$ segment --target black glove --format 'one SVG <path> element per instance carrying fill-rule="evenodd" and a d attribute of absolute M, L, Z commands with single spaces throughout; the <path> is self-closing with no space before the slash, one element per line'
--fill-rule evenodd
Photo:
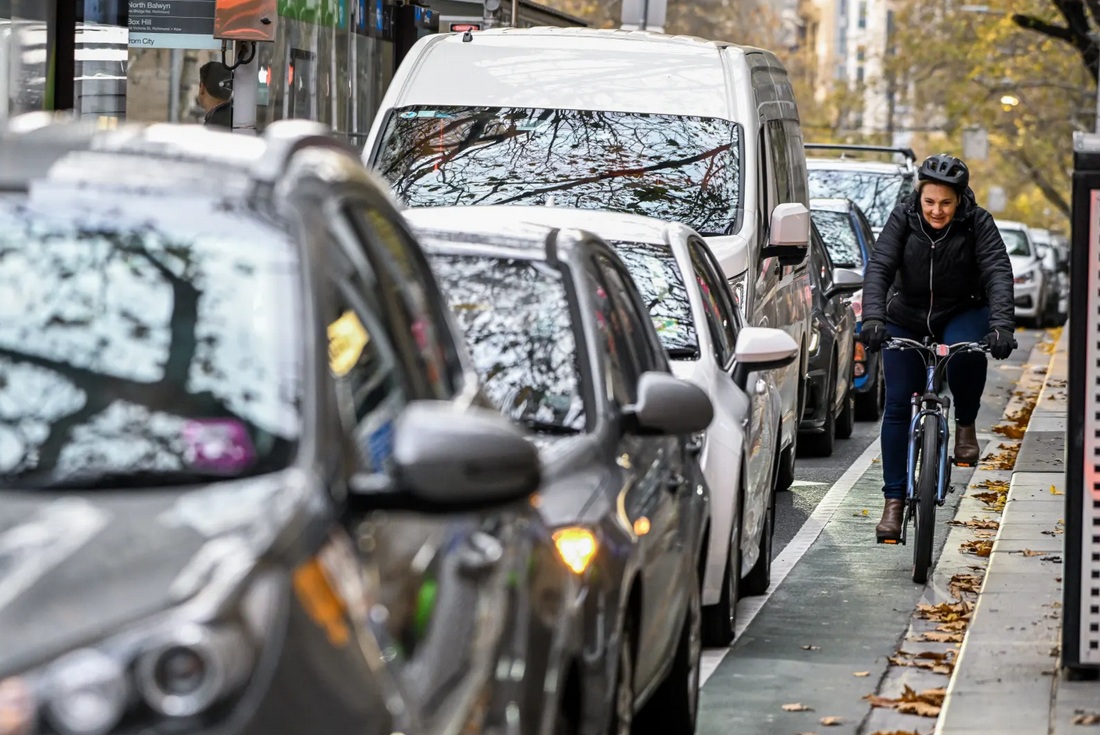
<path fill-rule="evenodd" d="M 883 343 L 889 338 L 888 332 L 883 322 L 878 320 L 873 319 L 863 322 L 859 336 L 860 341 L 864 344 L 868 351 L 872 353 L 878 352 L 882 347 Z"/>
<path fill-rule="evenodd" d="M 1013 350 L 1018 346 L 1012 332 L 1006 329 L 998 327 L 993 329 L 985 338 L 985 342 L 989 349 L 989 353 L 994 359 L 1001 360 L 1008 358 Z"/>

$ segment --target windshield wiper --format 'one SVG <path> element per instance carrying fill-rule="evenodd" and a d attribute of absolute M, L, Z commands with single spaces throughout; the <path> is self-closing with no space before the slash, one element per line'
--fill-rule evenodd
<path fill-rule="evenodd" d="M 676 347 L 665 350 L 671 359 L 687 359 L 694 360 L 699 358 L 699 352 L 697 348 L 680 347 Z"/>
<path fill-rule="evenodd" d="M 575 435 L 581 432 L 577 429 L 563 425 L 535 419 L 524 419 L 521 422 L 524 427 L 533 432 L 537 433 L 563 436 L 570 435 Z"/>
<path fill-rule="evenodd" d="M 59 477 L 52 471 L 39 471 L 4 477 L 0 482 L 10 488 L 74 490 L 147 489 L 193 485 L 205 485 L 220 481 L 239 479 L 241 475 L 229 475 L 207 472 L 184 470 L 156 471 L 152 469 L 131 471 L 105 471 L 101 473 L 84 473 Z"/>

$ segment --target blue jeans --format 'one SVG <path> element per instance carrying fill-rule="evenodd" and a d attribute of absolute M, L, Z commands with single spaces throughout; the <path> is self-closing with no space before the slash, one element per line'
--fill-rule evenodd
<path fill-rule="evenodd" d="M 881 434 L 881 460 L 884 480 L 883 493 L 886 498 L 904 498 L 906 493 L 908 438 L 911 416 L 911 395 L 924 392 L 926 378 L 925 361 L 918 351 L 883 350 L 886 396 Z M 947 366 L 947 383 L 952 395 L 956 424 L 965 426 L 975 423 L 986 381 L 987 359 L 983 353 L 966 353 L 953 356 Z M 983 307 L 961 313 L 952 318 L 934 338 L 938 342 L 947 344 L 982 340 L 989 332 L 989 308 Z M 890 336 L 917 339 L 923 337 L 897 325 L 886 323 Z"/>

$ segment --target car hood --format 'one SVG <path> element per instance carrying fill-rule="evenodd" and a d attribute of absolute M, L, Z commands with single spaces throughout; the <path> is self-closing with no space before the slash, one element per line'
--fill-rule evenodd
<path fill-rule="evenodd" d="M 322 501 L 305 484 L 282 475 L 246 481 L 227 482 L 195 489 L 74 492 L 38 491 L 4 491 L 0 500 L 0 629 L 4 643 L 0 648 L 0 677 L 27 669 L 75 647 L 88 644 L 190 599 L 211 582 L 250 568 L 281 536 L 302 532 L 295 521 L 307 517 L 303 509 L 323 510 Z"/>
<path fill-rule="evenodd" d="M 1010 260 L 1012 268 L 1013 274 L 1016 275 L 1026 272 L 1038 265 L 1038 261 L 1030 256 L 1010 255 Z"/>

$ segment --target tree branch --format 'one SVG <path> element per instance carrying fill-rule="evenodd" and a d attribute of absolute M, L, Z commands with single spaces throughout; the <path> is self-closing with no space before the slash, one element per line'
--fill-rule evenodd
<path fill-rule="evenodd" d="M 1005 152 L 1036 185 L 1050 203 L 1054 205 L 1068 220 L 1072 217 L 1071 206 L 1035 163 L 1031 161 L 1022 149 L 1010 149 Z"/>
<path fill-rule="evenodd" d="M 1015 24 L 1024 29 L 1034 31 L 1050 37 L 1059 40 L 1072 44 L 1074 43 L 1074 34 L 1067 28 L 1055 25 L 1034 17 L 1022 14 L 1013 14 L 1012 19 Z"/>

